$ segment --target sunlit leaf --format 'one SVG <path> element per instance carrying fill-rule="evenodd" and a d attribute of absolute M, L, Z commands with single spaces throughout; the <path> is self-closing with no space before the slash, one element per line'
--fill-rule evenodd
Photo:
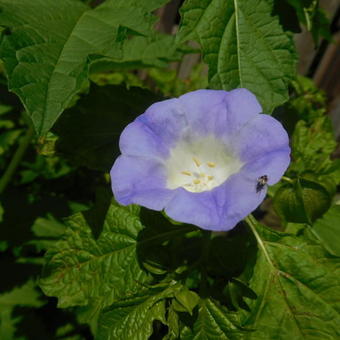
<path fill-rule="evenodd" d="M 63 0 L 56 2 L 52 0 L 37 0 L 33 2 L 28 0 L 0 0 L 0 22 L 5 28 L 0 48 L 0 57 L 4 62 L 9 84 L 9 88 L 19 96 L 32 120 L 36 130 L 40 134 L 45 134 L 53 125 L 62 112 L 69 104 L 74 96 L 81 88 L 88 75 L 88 68 L 92 60 L 105 56 L 119 60 L 123 58 L 122 51 L 122 43 L 128 34 L 149 35 L 155 18 L 136 0 L 108 0 L 98 7 L 91 9 L 79 1 L 69 0 Z M 167 1 L 153 2 L 152 9 L 156 5 Z"/>
<path fill-rule="evenodd" d="M 272 6 L 272 1 L 264 0 L 256 0 L 252 1 L 242 0 L 225 1 L 221 0 L 186 0 L 181 9 L 182 24 L 178 35 L 178 41 L 196 39 L 202 46 L 204 60 L 209 66 L 210 85 L 212 88 L 229 90 L 239 87 L 245 87 L 255 93 L 263 106 L 264 112 L 271 113 L 273 108 L 285 102 L 288 98 L 287 84 L 294 75 L 295 63 L 295 56 L 291 39 L 283 31 L 276 17 L 271 16 Z"/>

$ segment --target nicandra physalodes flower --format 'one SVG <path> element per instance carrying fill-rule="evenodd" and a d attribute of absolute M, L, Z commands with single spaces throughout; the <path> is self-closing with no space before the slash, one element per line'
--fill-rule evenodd
<path fill-rule="evenodd" d="M 113 193 L 117 201 L 123 205 L 138 204 L 154 210 L 164 210 L 168 216 L 177 221 L 193 224 L 208 230 L 229 230 L 250 213 L 262 202 L 266 194 L 267 186 L 277 183 L 290 163 L 290 151 L 287 133 L 278 121 L 266 114 L 261 114 L 262 109 L 255 96 L 246 89 L 236 89 L 229 92 L 221 90 L 198 90 L 173 99 L 165 100 L 152 105 L 141 115 L 124 129 L 120 138 L 120 149 L 122 154 L 116 160 L 111 171 Z"/>

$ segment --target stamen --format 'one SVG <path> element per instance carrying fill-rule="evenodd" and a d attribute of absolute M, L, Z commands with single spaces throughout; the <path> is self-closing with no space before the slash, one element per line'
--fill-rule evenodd
<path fill-rule="evenodd" d="M 204 173 L 200 173 L 199 176 L 203 178 L 207 175 Z"/>
<path fill-rule="evenodd" d="M 213 168 L 217 165 L 216 164 L 212 162 L 207 162 L 208 167 Z"/>
<path fill-rule="evenodd" d="M 193 157 L 193 161 L 194 161 L 197 167 L 198 167 L 202 164 L 197 158 Z"/>
<path fill-rule="evenodd" d="M 192 182 L 195 184 L 200 184 L 201 181 L 197 179 Z"/>
<path fill-rule="evenodd" d="M 182 171 L 181 174 L 189 176 L 192 176 L 192 173 L 188 171 Z"/>
<path fill-rule="evenodd" d="M 208 176 L 208 179 L 209 181 L 214 179 L 214 176 Z"/>

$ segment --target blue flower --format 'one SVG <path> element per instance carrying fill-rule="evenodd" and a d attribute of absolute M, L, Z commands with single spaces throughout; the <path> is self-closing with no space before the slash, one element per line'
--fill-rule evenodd
<path fill-rule="evenodd" d="M 111 170 L 112 189 L 116 199 L 121 205 L 138 204 L 154 210 L 164 210 L 168 216 L 175 220 L 196 225 L 204 229 L 220 231 L 230 230 L 240 221 L 260 205 L 265 197 L 267 189 L 267 184 L 272 185 L 279 181 L 290 163 L 290 152 L 288 136 L 281 124 L 269 115 L 261 114 L 262 109 L 255 96 L 246 89 L 236 89 L 229 92 L 221 90 L 199 90 L 185 94 L 178 98 L 161 101 L 150 106 L 146 111 L 124 129 L 120 138 L 120 149 L 122 154 L 116 160 Z"/>

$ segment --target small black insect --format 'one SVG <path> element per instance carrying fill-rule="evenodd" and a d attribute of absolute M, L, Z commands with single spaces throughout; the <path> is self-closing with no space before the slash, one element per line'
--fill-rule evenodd
<path fill-rule="evenodd" d="M 257 179 L 256 190 L 257 193 L 261 191 L 264 188 L 268 181 L 268 176 L 266 175 L 262 175 L 264 176 L 261 176 Z"/>

